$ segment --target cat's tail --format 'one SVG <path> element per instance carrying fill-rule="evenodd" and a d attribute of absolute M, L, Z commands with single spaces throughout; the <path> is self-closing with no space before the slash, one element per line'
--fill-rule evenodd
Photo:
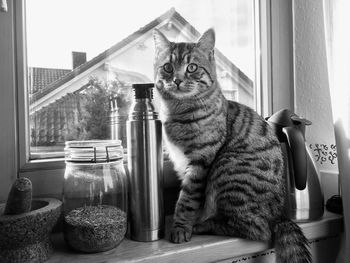
<path fill-rule="evenodd" d="M 308 241 L 304 235 L 302 231 L 298 225 L 289 219 L 285 219 L 276 224 L 274 231 L 275 237 L 274 239 L 276 256 L 276 263 L 310 263 L 312 262 Z"/>

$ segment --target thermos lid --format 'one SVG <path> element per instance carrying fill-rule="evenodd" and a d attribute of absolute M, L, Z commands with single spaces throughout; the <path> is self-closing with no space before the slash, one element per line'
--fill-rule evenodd
<path fill-rule="evenodd" d="M 134 91 L 135 97 L 135 99 L 144 99 L 148 98 L 149 99 L 153 99 L 153 93 L 154 83 L 141 83 L 137 84 L 132 84 L 132 87 Z"/>
<path fill-rule="evenodd" d="M 121 145 L 121 140 L 88 140 L 86 141 L 66 141 L 65 146 L 65 158 L 66 162 L 75 162 L 96 163 L 107 162 L 119 160 L 123 158 L 123 149 Z"/>

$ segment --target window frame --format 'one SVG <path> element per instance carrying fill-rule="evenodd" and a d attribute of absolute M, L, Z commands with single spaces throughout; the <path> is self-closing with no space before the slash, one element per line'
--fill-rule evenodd
<path fill-rule="evenodd" d="M 30 160 L 29 125 L 28 111 L 29 99 L 27 91 L 27 87 L 26 80 L 28 76 L 26 53 L 26 27 L 25 23 L 26 19 L 25 14 L 25 1 L 14 1 L 15 23 L 15 28 L 16 44 L 15 48 L 16 60 L 17 97 L 17 106 L 18 112 L 17 116 L 18 122 L 18 139 L 19 171 L 20 175 L 29 171 L 50 170 L 60 169 L 64 168 L 64 162 L 62 158 L 52 159 Z"/>
<path fill-rule="evenodd" d="M 292 46 L 293 44 L 292 2 L 288 0 L 254 0 L 255 18 L 255 28 L 260 28 L 255 34 L 256 58 L 256 73 L 255 81 L 256 87 L 256 98 L 257 112 L 265 117 L 281 108 L 289 108 L 294 111 L 293 54 Z M 17 80 L 15 84 L 17 98 L 15 105 L 17 112 L 16 117 L 18 126 L 16 131 L 18 143 L 17 156 L 18 162 L 17 172 L 18 176 L 25 176 L 30 178 L 34 183 L 44 182 L 41 188 L 48 187 L 48 189 L 41 189 L 36 194 L 58 194 L 56 189 L 58 183 L 62 184 L 61 179 L 64 172 L 65 164 L 62 158 L 55 159 L 29 160 L 30 151 L 29 140 L 29 118 L 26 117 L 28 113 L 28 99 L 26 85 L 26 80 L 28 75 L 26 62 L 25 15 L 25 0 L 22 1 L 13 1 L 15 42 L 13 47 L 15 56 L 15 76 Z M 166 163 L 165 168 L 172 166 Z"/>

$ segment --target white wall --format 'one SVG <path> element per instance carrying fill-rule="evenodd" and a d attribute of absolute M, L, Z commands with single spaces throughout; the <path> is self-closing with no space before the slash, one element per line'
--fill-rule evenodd
<path fill-rule="evenodd" d="M 10 186 L 17 176 L 16 171 L 17 164 L 16 153 L 16 143 L 15 128 L 16 124 L 15 119 L 15 92 L 13 87 L 15 86 L 14 69 L 14 54 L 13 50 L 14 34 L 12 25 L 13 23 L 13 1 L 8 1 L 8 7 L 9 11 L 6 13 L 0 11 L 0 91 L 0 202 L 4 201 L 7 197 Z"/>

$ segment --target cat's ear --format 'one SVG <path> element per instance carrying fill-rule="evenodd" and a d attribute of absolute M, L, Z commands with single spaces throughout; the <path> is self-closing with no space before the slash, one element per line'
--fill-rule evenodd
<path fill-rule="evenodd" d="M 169 48 L 170 44 L 169 40 L 157 29 L 154 29 L 153 34 L 155 45 L 156 54 L 157 54 L 161 51 L 165 49 Z"/>
<path fill-rule="evenodd" d="M 215 44 L 215 33 L 214 29 L 210 28 L 201 36 L 197 43 L 197 46 L 206 53 L 210 53 L 214 50 Z"/>

